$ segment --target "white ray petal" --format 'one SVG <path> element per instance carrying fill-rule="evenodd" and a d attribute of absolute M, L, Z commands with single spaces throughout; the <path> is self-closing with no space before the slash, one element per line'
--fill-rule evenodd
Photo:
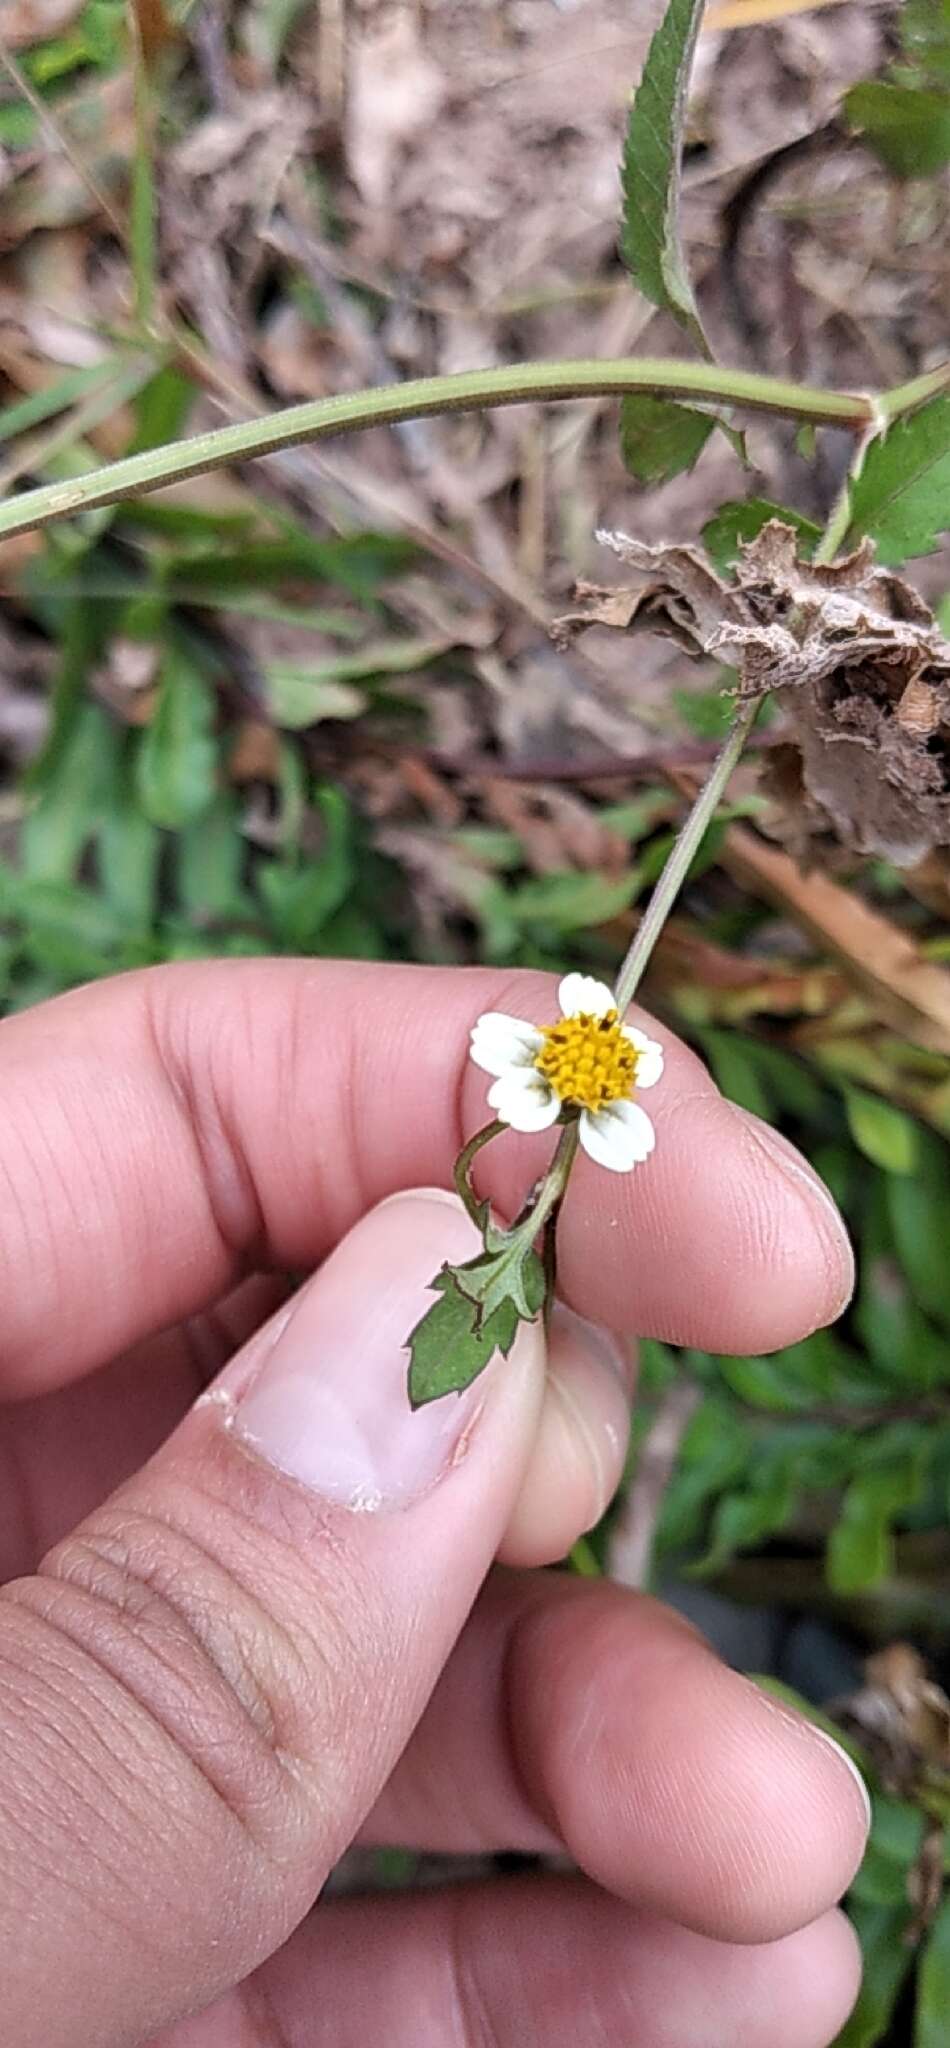
<path fill-rule="evenodd" d="M 615 1172 L 626 1172 L 647 1158 L 654 1149 L 655 1133 L 652 1122 L 643 1109 L 633 1101 L 621 1100 L 594 1114 L 583 1110 L 580 1117 L 580 1142 L 591 1158 L 604 1167 Z"/>
<path fill-rule="evenodd" d="M 558 996 L 562 1014 L 569 1016 L 579 1012 L 598 1017 L 615 1008 L 615 999 L 612 990 L 604 983 L 593 977 L 575 972 L 563 977 L 559 987 Z"/>
<path fill-rule="evenodd" d="M 560 1111 L 559 1098 L 544 1077 L 531 1071 L 511 1070 L 495 1081 L 488 1095 L 488 1103 L 501 1120 L 519 1132 L 528 1133 L 544 1130 L 554 1123 Z"/>
<path fill-rule="evenodd" d="M 502 1013 L 490 1012 L 480 1015 L 471 1031 L 470 1057 L 482 1070 L 494 1076 L 501 1076 L 513 1068 L 530 1067 L 543 1042 L 542 1034 L 537 1028 L 523 1020 Z"/>
<path fill-rule="evenodd" d="M 664 1066 L 664 1052 L 662 1046 L 636 1027 L 632 1026 L 622 1026 L 623 1033 L 637 1052 L 635 1086 L 638 1091 L 653 1086 L 661 1077 Z"/>

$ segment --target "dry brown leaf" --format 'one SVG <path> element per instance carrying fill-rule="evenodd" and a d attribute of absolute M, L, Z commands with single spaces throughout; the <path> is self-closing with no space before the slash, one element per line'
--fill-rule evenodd
<path fill-rule="evenodd" d="M 934 847 L 950 844 L 950 646 L 922 597 L 893 572 L 875 567 L 871 543 L 835 564 L 817 565 L 799 559 L 794 529 L 773 519 L 741 551 L 732 584 L 722 582 L 696 547 L 647 547 L 621 533 L 597 536 L 639 574 L 635 586 L 607 591 L 582 585 L 583 609 L 558 623 L 561 638 L 585 624 L 648 628 L 667 633 L 692 652 L 719 653 L 738 665 L 740 697 L 776 694 L 787 715 L 787 739 L 771 758 L 766 781 L 787 815 L 789 835 L 802 855 L 812 840 L 831 832 L 845 847 L 913 867 Z"/>
<path fill-rule="evenodd" d="M 372 207 L 385 209 L 391 199 L 395 168 L 409 142 L 432 124 L 446 93 L 446 83 L 437 65 L 423 47 L 412 11 L 404 8 L 383 31 L 367 37 L 352 50 L 345 132 L 348 168 L 364 200 Z"/>
<path fill-rule="evenodd" d="M 855 893 L 816 869 L 805 875 L 791 857 L 744 826 L 732 825 L 727 831 L 719 857 L 723 865 L 745 887 L 781 905 L 845 964 L 852 977 L 869 992 L 879 1015 L 914 1043 L 950 1057 L 950 972 L 924 959 L 911 939 Z"/>

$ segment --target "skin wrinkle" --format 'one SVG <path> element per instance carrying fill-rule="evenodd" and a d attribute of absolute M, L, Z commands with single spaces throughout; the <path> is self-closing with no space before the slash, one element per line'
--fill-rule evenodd
<path fill-rule="evenodd" d="M 185 1846 L 179 1827 L 168 1833 L 168 1818 L 175 1812 L 174 1802 L 155 1794 L 155 1745 L 141 1751 L 145 1768 L 136 1776 L 123 1767 L 122 1778 L 131 1796 L 124 1802 L 117 1797 L 116 1756 L 105 1742 L 97 1713 L 110 1718 L 107 1702 L 97 1693 L 94 1712 L 63 1688 L 51 1686 L 48 1658 L 41 1678 L 52 1705 L 60 1712 L 31 1721 L 31 1742 L 37 1735 L 44 1740 L 51 1769 L 35 1777 L 36 1790 L 46 1796 L 31 1803 L 34 1824 L 29 1833 L 30 1863 L 26 1870 L 31 1895 L 38 1877 L 54 1878 L 53 1897 L 62 1889 L 73 1921 L 90 1920 L 90 1940 L 95 1940 L 101 1915 L 126 1938 L 134 1934 L 138 1949 L 145 1945 L 156 1958 L 164 1952 L 160 1943 L 151 1941 L 150 1923 L 133 1922 L 124 1909 L 128 1888 L 114 1880 L 116 1867 L 121 1868 L 123 1840 L 143 1829 L 152 1845 L 179 1842 L 179 1855 Z M 63 1793 L 68 1797 L 70 1815 L 81 1812 L 88 1822 L 82 1837 L 83 1853 L 74 1879 L 63 1853 Z M 18 1865 L 7 1897 L 14 1899 L 22 1885 L 25 1871 Z M 81 1768 L 64 1780 L 62 1765 L 72 1757 Z M 56 1631 L 51 1628 L 45 1650 L 61 1644 Z M 93 1890 L 89 1880 L 94 1867 L 104 1882 Z M 75 1739 L 69 1736 L 68 1721 L 78 1721 L 80 1731 Z M 93 1790 L 83 1784 L 92 1767 Z M 148 1802 L 148 1816 L 141 1814 L 143 1794 Z M 127 1719 L 119 1717 L 123 1735 L 128 1733 Z M 45 1825 L 42 1836 L 35 1823 L 41 1817 Z M 99 1787 L 110 1795 L 103 1804 Z M 129 1822 L 126 1838 L 120 1823 Z M 75 1839 L 73 1818 L 68 1832 Z"/>
<path fill-rule="evenodd" d="M 253 1268 L 255 1247 L 262 1252 L 267 1240 L 267 1231 L 259 1194 L 238 1132 L 232 1128 L 216 1078 L 216 1064 L 227 1041 L 214 1034 L 191 1043 L 196 1012 L 188 1003 L 177 1009 L 167 999 L 164 984 L 158 979 L 146 984 L 145 1021 L 157 1063 L 182 1113 L 178 1122 L 192 1143 L 200 1185 L 218 1238 L 232 1266 L 232 1282 Z M 248 1014 L 246 1002 L 242 1005 L 245 1030 Z M 234 1029 L 233 1011 L 228 1026 Z"/>

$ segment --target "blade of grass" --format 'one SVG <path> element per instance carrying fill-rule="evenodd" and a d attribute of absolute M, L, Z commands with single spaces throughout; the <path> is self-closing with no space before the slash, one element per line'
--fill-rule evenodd
<path fill-rule="evenodd" d="M 156 364 L 152 356 L 138 356 L 129 361 L 125 358 L 113 360 L 111 379 L 102 386 L 94 388 L 66 419 L 45 434 L 25 443 L 0 473 L 0 489 L 8 489 L 19 477 L 30 471 L 41 471 L 58 456 L 72 448 L 142 390 L 155 374 Z"/>
<path fill-rule="evenodd" d="M 105 361 L 71 370 L 0 412 L 0 446 L 67 409 L 93 391 L 110 382 L 115 373 L 115 360 L 111 358 Z"/>

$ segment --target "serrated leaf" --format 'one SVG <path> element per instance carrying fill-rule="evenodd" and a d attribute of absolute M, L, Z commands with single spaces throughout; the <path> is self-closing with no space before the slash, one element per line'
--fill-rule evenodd
<path fill-rule="evenodd" d="M 753 498 L 743 501 L 726 501 L 701 530 L 703 543 L 716 569 L 723 575 L 733 567 L 740 555 L 740 544 L 753 540 L 765 525 L 774 518 L 794 528 L 799 538 L 799 551 L 806 559 L 810 557 L 821 534 L 820 526 L 796 511 L 761 498 Z"/>
<path fill-rule="evenodd" d="M 868 449 L 861 472 L 851 487 L 851 519 L 848 536 L 849 543 L 868 535 L 876 542 L 878 558 L 884 565 L 897 566 L 910 557 L 933 553 L 941 534 L 950 529 L 950 396 L 941 395 L 897 423 Z"/>
<path fill-rule="evenodd" d="M 541 1260 L 526 1240 L 513 1235 L 511 1240 L 453 1269 L 458 1287 L 477 1308 L 479 1325 L 491 1318 L 504 1301 L 511 1300 L 520 1319 L 532 1320 L 543 1306 L 545 1295 L 545 1277 Z"/>
<path fill-rule="evenodd" d="M 642 484 L 651 485 L 666 481 L 692 467 L 717 424 L 713 417 L 691 407 L 647 394 L 638 394 L 623 398 L 620 415 L 621 458 L 629 472 Z"/>
<path fill-rule="evenodd" d="M 139 799 L 146 816 L 155 824 L 174 830 L 189 824 L 202 815 L 213 802 L 216 789 L 217 751 L 213 734 L 215 703 L 211 686 L 192 660 L 179 649 L 173 649 L 165 659 L 155 712 L 141 740 L 136 766 L 136 780 Z"/>
<path fill-rule="evenodd" d="M 950 1894 L 943 1900 L 923 1947 L 917 1974 L 915 2021 L 913 2043 L 915 2048 L 946 2048 L 950 2018 Z"/>
<path fill-rule="evenodd" d="M 496 1349 L 507 1355 L 512 1346 L 520 1318 L 513 1302 L 504 1299 L 492 1315 L 480 1321 L 476 1305 L 459 1287 L 457 1270 L 446 1264 L 431 1285 L 439 1297 L 414 1328 L 406 1344 L 410 1351 L 408 1389 L 411 1406 L 415 1409 L 450 1392 L 462 1392 L 483 1371 Z"/>
<path fill-rule="evenodd" d="M 640 82 L 633 99 L 626 134 L 622 171 L 624 209 L 622 243 L 624 258 L 640 291 L 657 306 L 670 312 L 705 348 L 705 339 L 682 252 L 679 223 L 682 140 L 690 73 L 705 0 L 669 0 L 666 13 L 652 40 Z"/>
<path fill-rule="evenodd" d="M 882 79 L 859 82 L 845 95 L 844 108 L 847 119 L 897 179 L 907 180 L 934 175 L 950 161 L 950 95 Z"/>
<path fill-rule="evenodd" d="M 894 1174 L 912 1174 L 917 1164 L 919 1141 L 918 1127 L 910 1117 L 883 1098 L 855 1088 L 845 1090 L 846 1111 L 851 1134 L 860 1151 L 875 1164 Z"/>

